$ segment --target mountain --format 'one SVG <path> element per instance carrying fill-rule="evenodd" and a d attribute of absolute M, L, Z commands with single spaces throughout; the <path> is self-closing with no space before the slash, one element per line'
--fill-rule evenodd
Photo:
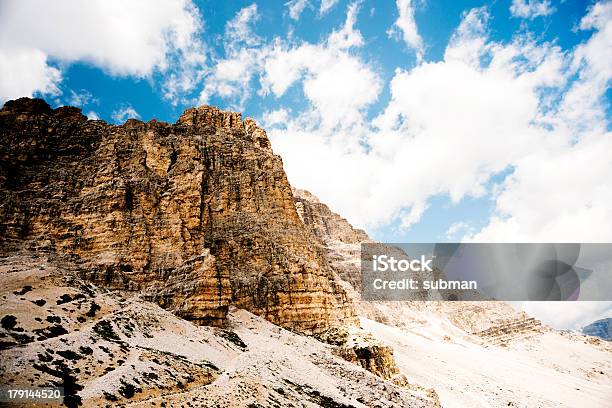
<path fill-rule="evenodd" d="M 582 333 L 586 335 L 598 337 L 608 341 L 612 341 L 612 318 L 604 318 L 596 321 L 586 326 L 582 329 Z"/>
<path fill-rule="evenodd" d="M 240 114 L 205 106 L 186 110 L 175 124 L 129 120 L 121 126 L 88 119 L 75 107 L 52 108 L 41 99 L 23 98 L 7 102 L 0 112 L 0 274 L 1 284 L 0 373 L 2 383 L 14 386 L 64 386 L 66 406 L 97 406 L 116 403 L 153 405 L 165 401 L 173 406 L 185 403 L 201 406 L 299 406 L 303 403 L 327 407 L 376 406 L 438 407 L 436 392 L 409 382 L 396 366 L 392 349 L 361 328 L 355 310 L 326 254 L 321 241 L 301 220 L 280 157 L 273 153 L 265 132 L 250 119 L 242 120 Z"/>
<path fill-rule="evenodd" d="M 41 99 L 24 98 L 6 103 L 0 112 L 0 380 L 12 386 L 64 386 L 66 406 L 106 406 L 333 407 L 407 407 L 608 406 L 612 396 L 612 344 L 593 337 L 556 331 L 502 302 L 366 302 L 361 300 L 360 244 L 375 242 L 307 191 L 291 189 L 280 158 L 273 153 L 266 133 L 251 120 L 207 105 L 186 110 L 174 124 L 132 120 L 118 126 L 84 117 L 78 108 L 64 107 L 53 109 Z"/>
<path fill-rule="evenodd" d="M 175 124 L 130 120 L 119 126 L 88 120 L 77 108 L 65 107 L 52 109 L 43 100 L 23 98 L 7 102 L 0 112 L 0 186 L 0 253 L 19 251 L 49 252 L 72 260 L 81 266 L 81 277 L 112 288 L 133 291 L 186 319 L 201 324 L 222 325 L 230 305 L 246 309 L 286 328 L 307 334 L 320 333 L 334 326 L 355 323 L 355 314 L 343 291 L 333 279 L 333 273 L 316 241 L 299 220 L 280 156 L 273 154 L 265 132 L 250 119 L 242 120 L 240 114 L 205 106 L 185 111 Z"/>

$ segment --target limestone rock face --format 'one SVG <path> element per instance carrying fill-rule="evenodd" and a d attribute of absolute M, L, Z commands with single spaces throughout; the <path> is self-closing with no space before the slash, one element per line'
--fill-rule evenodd
<path fill-rule="evenodd" d="M 250 119 L 243 121 L 240 114 L 205 106 L 186 110 L 174 125 L 153 120 L 147 123 L 131 119 L 119 126 L 88 120 L 77 108 L 65 107 L 51 109 L 43 100 L 24 98 L 7 102 L 0 115 L 0 253 L 36 251 L 62 255 L 81 266 L 81 277 L 119 289 L 137 291 L 180 316 L 202 324 L 221 324 L 231 303 L 287 328 L 309 334 L 322 332 L 335 325 L 355 323 L 355 317 L 346 294 L 335 281 L 324 251 L 308 228 L 300 221 L 280 157 L 273 154 L 266 133 Z"/>
<path fill-rule="evenodd" d="M 364 230 L 354 228 L 346 219 L 330 210 L 328 206 L 320 202 L 316 197 L 306 190 L 296 189 L 292 189 L 297 212 L 300 218 L 304 223 L 321 241 L 326 242 L 334 241 L 349 244 L 358 244 L 362 242 L 372 242 Z"/>
<path fill-rule="evenodd" d="M 297 212 L 304 225 L 321 241 L 331 265 L 342 281 L 350 283 L 351 288 L 361 288 L 360 265 L 361 242 L 373 242 L 365 231 L 355 228 L 344 218 L 330 210 L 328 206 L 320 202 L 317 197 L 305 190 L 293 189 L 294 200 Z"/>
<path fill-rule="evenodd" d="M 514 339 L 534 336 L 544 330 L 542 327 L 541 322 L 532 317 L 524 315 L 520 317 L 498 321 L 490 327 L 485 330 L 476 333 L 475 334 L 491 344 L 500 345 L 507 345 L 507 343 Z"/>

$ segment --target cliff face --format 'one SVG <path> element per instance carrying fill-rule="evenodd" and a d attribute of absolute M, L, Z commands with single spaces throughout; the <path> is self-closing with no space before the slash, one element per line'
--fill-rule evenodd
<path fill-rule="evenodd" d="M 344 291 L 338 286 L 323 250 L 299 218 L 280 157 L 273 154 L 265 132 L 249 119 L 243 121 L 240 115 L 205 106 L 187 110 L 174 125 L 152 120 L 146 123 L 130 119 L 121 127 L 87 119 L 77 108 L 64 107 L 53 110 L 42 100 L 23 98 L 7 102 L 0 114 L 0 253 L 42 251 L 68 258 L 81 266 L 80 276 L 115 288 L 137 291 L 180 316 L 202 324 L 219 324 L 225 319 L 230 303 L 246 309 L 284 327 L 305 333 L 320 333 L 335 325 L 355 323 L 354 313 Z"/>
<path fill-rule="evenodd" d="M 302 221 L 312 232 L 319 239 L 325 243 L 332 243 L 359 244 L 362 242 L 372 242 L 364 230 L 354 228 L 348 221 L 330 210 L 328 206 L 320 202 L 317 197 L 305 190 L 299 189 L 292 189 L 297 212 Z"/>

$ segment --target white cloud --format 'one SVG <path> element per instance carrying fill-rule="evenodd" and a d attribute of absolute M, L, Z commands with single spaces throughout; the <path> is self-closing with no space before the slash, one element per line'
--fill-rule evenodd
<path fill-rule="evenodd" d="M 76 93 L 74 90 L 69 90 L 70 93 L 67 101 L 69 105 L 78 107 L 82 107 L 85 105 L 92 103 L 98 103 L 97 98 L 94 98 L 92 94 L 88 90 L 82 89 Z"/>
<path fill-rule="evenodd" d="M 433 196 L 444 194 L 456 202 L 467 196 L 480 197 L 491 194 L 496 210 L 481 232 L 467 227 L 448 232 L 479 240 L 547 240 L 574 237 L 570 241 L 611 238 L 605 227 L 612 218 L 607 203 L 612 201 L 605 175 L 611 173 L 606 155 L 611 149 L 603 100 L 611 70 L 609 59 L 600 57 L 610 53 L 607 34 L 609 6 L 596 4 L 580 24 L 583 29 L 596 28 L 589 41 L 565 52 L 558 45 L 536 41 L 524 31 L 507 43 L 492 42 L 488 36 L 489 13 L 485 7 L 467 11 L 448 44 L 442 62 L 421 62 L 409 70 L 398 69 L 389 84 L 390 99 L 380 115 L 371 119 L 367 110 L 378 98 L 383 84 L 375 68 L 357 56 L 364 39 L 355 27 L 359 7 L 353 4 L 348 7 L 345 23 L 317 44 L 278 39 L 268 43 L 249 33 L 257 11 L 243 12 L 238 37 L 258 38 L 237 51 L 229 44 L 225 58 L 217 61 L 211 86 L 203 92 L 244 102 L 259 84 L 258 94 L 281 98 L 292 88 L 303 93 L 309 105 L 301 111 L 281 105 L 262 116 L 276 152 L 282 155 L 291 184 L 308 189 L 359 227 L 374 228 L 393 223 L 405 228 L 419 221 Z M 499 174 L 510 175 L 492 187 L 491 178 Z M 582 225 L 595 225 L 587 230 Z"/>
<path fill-rule="evenodd" d="M 264 112 L 261 123 L 264 128 L 269 128 L 277 126 L 285 126 L 289 119 L 290 111 L 284 108 L 283 108 L 272 111 Z"/>
<path fill-rule="evenodd" d="M 124 122 L 129 119 L 138 119 L 141 117 L 138 113 L 129 103 L 125 103 L 118 107 L 111 115 L 114 122 L 119 124 Z"/>
<path fill-rule="evenodd" d="M 398 70 L 390 83 L 391 101 L 370 126 L 361 109 L 345 128 L 335 129 L 325 125 L 325 115 L 334 117 L 329 107 L 321 117 L 303 115 L 288 123 L 287 128 L 270 130 L 274 147 L 284 158 L 290 180 L 293 184 L 310 190 L 355 224 L 372 228 L 398 220 L 404 228 L 419 220 L 433 195 L 448 194 L 454 203 L 467 196 L 482 196 L 496 190 L 497 210 L 486 227 L 479 233 L 469 229 L 463 233 L 477 240 L 610 240 L 610 201 L 610 135 L 605 133 L 606 117 L 602 105 L 610 59 L 600 58 L 608 53 L 605 34 L 597 32 L 573 53 L 564 51 L 552 44 L 535 42 L 528 35 L 518 35 L 508 44 L 492 42 L 487 37 L 488 12 L 483 8 L 468 11 L 449 43 L 443 62 L 423 63 L 410 70 Z M 304 47 L 267 66 L 277 80 L 268 80 L 271 91 L 280 94 L 304 75 L 305 89 L 311 75 L 298 61 L 314 59 L 314 49 L 308 58 Z M 595 6 L 582 25 L 603 27 L 607 10 Z M 490 188 L 489 179 L 500 172 L 511 173 L 500 185 Z M 314 106 L 325 106 L 310 93 L 306 92 Z M 321 89 L 331 89 L 331 81 L 322 82 Z M 363 100 L 364 106 L 376 97 L 371 95 Z"/>
<path fill-rule="evenodd" d="M 465 13 L 460 24 L 453 34 L 445 51 L 444 57 L 446 61 L 458 60 L 476 68 L 480 67 L 481 63 L 481 57 L 485 54 L 489 53 L 494 44 L 488 43 L 487 32 L 487 26 L 489 18 L 489 14 L 486 7 L 472 9 Z"/>
<path fill-rule="evenodd" d="M 497 211 L 486 227 L 472 238 L 476 240 L 576 242 L 604 242 L 612 239 L 612 230 L 607 227 L 612 219 L 612 185 L 608 175 L 612 173 L 612 161 L 609 156 L 612 149 L 612 133 L 607 131 L 608 121 L 605 94 L 612 76 L 612 61 L 601 56 L 612 52 L 612 40 L 608 33 L 612 31 L 612 2 L 595 5 L 582 20 L 581 29 L 598 29 L 588 41 L 578 46 L 573 53 L 571 74 L 576 74 L 577 78 L 565 93 L 556 109 L 540 118 L 545 123 L 552 127 L 551 137 L 546 144 L 534 145 L 533 149 L 514 163 L 515 167 L 514 173 L 502 183 L 496 202 Z"/>
<path fill-rule="evenodd" d="M 551 5 L 550 0 L 513 0 L 510 7 L 510 11 L 513 16 L 518 17 L 524 18 L 533 19 L 539 16 L 546 16 L 551 14 L 556 10 Z"/>
<path fill-rule="evenodd" d="M 533 122 L 539 118 L 539 97 L 541 86 L 563 85 L 563 55 L 557 47 L 545 44 L 538 46 L 522 38 L 506 46 L 488 42 L 485 36 L 486 12 L 479 10 L 468 14 L 447 50 L 445 60 L 437 63 L 424 63 L 409 71 L 398 70 L 390 84 L 391 100 L 382 114 L 370 126 L 361 114 L 361 109 L 353 109 L 357 117 L 347 122 L 352 125 L 340 131 L 325 125 L 325 116 L 318 122 L 292 123 L 286 130 L 270 132 L 275 149 L 284 156 L 290 180 L 298 186 L 308 188 L 351 221 L 362 226 L 374 227 L 399 219 L 404 228 L 419 220 L 428 205 L 428 198 L 438 194 L 449 194 L 455 202 L 466 196 L 480 196 L 486 193 L 486 184 L 490 177 L 512 165 L 535 146 L 546 142 L 546 130 Z M 321 89 L 332 90 L 335 79 L 321 83 Z M 278 70 L 278 78 L 292 77 L 291 70 Z M 376 98 L 373 94 L 361 101 L 363 107 Z M 481 64 L 479 56 L 488 53 L 488 64 Z M 307 92 L 314 105 L 326 106 Z M 332 109 L 326 108 L 325 115 L 333 117 Z M 355 98 L 366 90 L 361 90 L 350 97 Z M 281 80 L 281 91 L 287 85 Z M 312 163 L 312 157 L 316 157 L 316 167 Z"/>
<path fill-rule="evenodd" d="M 457 240 L 462 233 L 464 235 L 473 231 L 475 229 L 471 225 L 465 222 L 459 221 L 460 222 L 455 222 L 450 225 L 445 234 L 448 240 Z"/>
<path fill-rule="evenodd" d="M 58 86 L 61 81 L 61 72 L 56 68 L 49 65 L 47 57 L 43 52 L 33 49 L 12 49 L 0 46 L 0 102 L 24 96 L 32 96 L 35 92 L 39 92 L 43 94 L 58 95 L 60 91 Z"/>
<path fill-rule="evenodd" d="M 233 47 L 243 45 L 254 45 L 259 42 L 259 38 L 252 32 L 251 25 L 254 24 L 259 18 L 257 4 L 255 2 L 249 6 L 242 8 L 233 19 L 227 22 L 225 30 L 226 41 L 229 42 L 230 47 Z"/>
<path fill-rule="evenodd" d="M 388 30 L 387 34 L 392 38 L 401 38 L 408 47 L 413 49 L 417 52 L 417 57 L 420 61 L 423 56 L 423 42 L 418 30 L 415 19 L 415 11 L 413 3 L 411 0 L 396 0 L 396 5 L 398 10 L 399 16 L 392 27 Z"/>
<path fill-rule="evenodd" d="M 379 77 L 358 59 L 350 54 L 350 50 L 363 45 L 363 37 L 355 27 L 358 5 L 354 3 L 348 6 L 345 23 L 338 29 L 334 31 L 321 44 L 312 44 L 306 43 L 296 44 L 277 38 L 271 43 L 264 44 L 253 32 L 253 24 L 258 20 L 257 7 L 253 5 L 239 11 L 235 17 L 228 24 L 230 34 L 226 34 L 225 56 L 217 61 L 205 83 L 200 99 L 205 104 L 214 94 L 233 102 L 232 107 L 240 110 L 251 95 L 256 77 L 260 84 L 259 94 L 263 96 L 271 93 L 278 97 L 282 96 L 291 85 L 299 83 L 307 100 L 311 103 L 312 109 L 303 117 L 310 116 L 315 117 L 322 122 L 324 127 L 331 128 L 347 123 L 352 123 L 362 119 L 361 110 L 376 99 L 381 87 Z M 254 41 L 243 41 L 244 38 L 258 40 Z"/>
<path fill-rule="evenodd" d="M 300 16 L 303 11 L 309 4 L 308 0 L 293 0 L 291 1 L 290 1 L 285 4 L 288 8 L 289 10 L 289 14 L 290 18 L 294 20 L 298 20 Z"/>
<path fill-rule="evenodd" d="M 337 4 L 338 0 L 321 0 L 320 8 L 319 11 L 319 15 L 322 16 L 326 14 L 328 12 Z"/>
<path fill-rule="evenodd" d="M 265 62 L 261 79 L 263 93 L 272 92 L 278 97 L 283 95 L 292 84 L 301 81 L 303 91 L 312 108 L 302 119 L 310 119 L 318 121 L 321 128 L 330 130 L 339 127 L 348 127 L 363 120 L 362 110 L 377 99 L 382 85 L 378 75 L 358 58 L 348 53 L 349 49 L 363 45 L 363 39 L 360 32 L 354 28 L 358 7 L 357 3 L 348 6 L 346 21 L 342 28 L 332 32 L 324 43 L 316 45 L 308 44 L 293 47 L 277 42 L 271 50 Z"/>
<path fill-rule="evenodd" d="M 356 22 L 356 18 L 359 8 L 359 3 L 353 3 L 348 6 L 346 20 L 344 26 L 339 30 L 331 33 L 328 39 L 329 48 L 340 49 L 345 49 L 362 46 L 364 42 L 363 38 L 360 32 L 354 28 Z"/>
<path fill-rule="evenodd" d="M 250 95 L 250 83 L 253 76 L 258 71 L 266 50 L 259 49 L 260 39 L 254 32 L 252 27 L 259 18 L 257 5 L 255 3 L 238 11 L 235 17 L 226 23 L 224 43 L 225 58 L 217 59 L 209 74 L 205 79 L 204 86 L 199 98 L 200 103 L 208 103 L 212 96 L 217 95 L 224 98 L 237 99 L 237 103 L 231 107 L 237 110 L 242 110 L 244 102 Z"/>
<path fill-rule="evenodd" d="M 88 62 L 114 75 L 124 76 L 147 77 L 156 71 L 163 72 L 172 77 L 172 86 L 164 91 L 167 97 L 177 97 L 177 93 L 191 86 L 189 77 L 195 74 L 205 60 L 201 44 L 195 36 L 202 26 L 196 7 L 188 0 L 155 1 L 139 0 L 127 2 L 116 0 L 92 0 L 85 2 L 70 0 L 60 0 L 51 2 L 36 0 L 9 0 L 3 2 L 0 17 L 0 49 L 3 53 L 17 52 L 31 57 L 22 59 L 11 57 L 12 65 L 20 63 L 20 69 L 31 74 L 12 76 L 13 87 L 23 95 L 30 95 L 35 91 L 46 92 L 55 91 L 59 80 L 58 70 L 48 65 L 47 59 L 59 60 L 63 65 L 79 61 Z M 0 98 L 15 97 L 14 92 L 2 92 Z M 9 72 L 1 71 L 0 76 L 6 77 Z"/>

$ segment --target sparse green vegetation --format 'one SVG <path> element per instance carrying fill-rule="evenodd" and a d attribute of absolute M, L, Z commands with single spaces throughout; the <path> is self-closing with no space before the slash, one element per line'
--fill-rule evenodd
<path fill-rule="evenodd" d="M 90 305 L 90 307 L 87 313 L 86 314 L 87 317 L 94 317 L 97 311 L 101 310 L 101 308 L 99 305 L 92 301 Z"/>
<path fill-rule="evenodd" d="M 71 350 L 60 350 L 62 351 L 58 351 L 57 354 L 66 359 L 73 360 L 78 360 L 82 358 L 82 356 L 75 352 Z"/>
<path fill-rule="evenodd" d="M 8 330 L 12 330 L 16 327 L 17 321 L 16 317 L 12 315 L 6 315 L 0 320 L 0 324 L 2 328 Z"/>
<path fill-rule="evenodd" d="M 129 383 L 122 379 L 121 382 L 121 386 L 119 389 L 119 393 L 126 398 L 131 398 L 134 396 L 136 392 L 142 392 L 142 389 L 138 387 L 133 384 Z"/>

